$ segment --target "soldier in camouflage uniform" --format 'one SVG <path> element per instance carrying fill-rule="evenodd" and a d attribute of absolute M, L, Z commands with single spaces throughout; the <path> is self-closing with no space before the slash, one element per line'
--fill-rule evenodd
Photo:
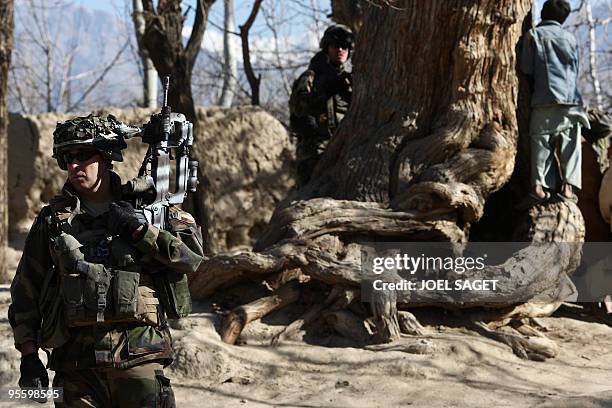
<path fill-rule="evenodd" d="M 352 75 L 344 69 L 354 45 L 354 37 L 349 28 L 343 25 L 333 25 L 326 30 L 320 42 L 320 50 L 311 60 L 308 69 L 294 82 L 290 99 L 290 122 L 292 130 L 296 133 L 298 141 L 297 148 L 297 164 L 298 186 L 303 186 L 308 182 L 314 169 L 333 134 L 347 111 L 351 101 L 352 89 L 351 90 Z"/>
<path fill-rule="evenodd" d="M 139 191 L 145 196 L 147 188 L 133 188 L 144 183 L 138 181 L 122 186 L 118 175 L 111 171 L 113 160 L 122 161 L 121 150 L 126 147 L 123 138 L 114 131 L 117 123 L 111 115 L 105 119 L 91 115 L 59 123 L 54 133 L 54 156 L 68 177 L 61 193 L 40 211 L 28 235 L 21 260 L 11 287 L 12 303 L 8 312 L 16 348 L 21 352 L 20 387 L 48 386 L 47 372 L 38 355 L 38 348 L 52 349 L 48 367 L 56 372 L 53 387 L 63 387 L 63 401 L 56 406 L 77 407 L 174 407 L 174 395 L 162 369 L 172 361 L 172 345 L 165 315 L 176 318 L 189 312 L 191 305 L 185 276 L 198 268 L 203 256 L 201 232 L 191 216 L 176 208 L 170 208 L 170 231 L 161 230 L 146 222 L 146 218 L 129 203 Z"/>

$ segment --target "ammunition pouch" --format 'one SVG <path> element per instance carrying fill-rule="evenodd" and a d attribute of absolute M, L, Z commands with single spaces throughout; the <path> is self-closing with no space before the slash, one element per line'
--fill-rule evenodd
<path fill-rule="evenodd" d="M 174 274 L 162 273 L 160 274 L 152 275 L 154 286 L 167 316 L 172 319 L 178 319 L 182 317 L 186 317 L 192 310 L 192 304 L 189 290 L 187 274 Z"/>
<path fill-rule="evenodd" d="M 139 272 L 108 268 L 102 264 L 86 262 L 80 250 L 82 246 L 72 235 L 62 233 L 53 240 L 53 252 L 59 266 L 59 274 L 53 273 L 46 277 L 49 279 L 42 302 L 41 310 L 51 312 L 43 318 L 42 340 L 49 347 L 58 347 L 58 343 L 64 342 L 68 339 L 53 331 L 62 327 L 72 327 L 135 322 L 155 326 L 159 325 L 158 301 L 154 290 L 145 286 L 140 286 L 140 276 Z M 133 261 L 128 253 L 122 253 L 121 261 L 128 267 L 132 266 Z M 53 276 L 59 275 L 59 283 L 52 285 L 53 278 Z"/>
<path fill-rule="evenodd" d="M 59 284 L 57 271 L 54 267 L 48 270 L 42 285 L 39 300 L 39 308 L 42 319 L 42 323 L 39 332 L 39 339 L 38 344 L 44 348 L 56 348 L 65 344 L 70 338 L 63 310 L 63 301 L 59 294 Z"/>
<path fill-rule="evenodd" d="M 157 306 L 159 303 L 154 290 L 145 286 L 139 286 L 140 280 L 140 274 L 136 272 L 108 269 L 102 265 L 80 261 L 77 267 L 79 274 L 70 274 L 62 276 L 61 283 L 61 289 L 65 310 L 66 322 L 69 327 L 138 322 L 153 326 L 159 326 L 158 310 Z"/>
<path fill-rule="evenodd" d="M 105 313 L 107 306 L 107 300 L 110 284 L 110 271 L 100 264 L 89 263 L 84 261 L 79 261 L 76 266 L 76 273 L 62 274 L 61 279 L 61 289 L 62 297 L 64 301 L 66 320 L 69 326 L 79 326 L 102 323 L 105 321 Z"/>

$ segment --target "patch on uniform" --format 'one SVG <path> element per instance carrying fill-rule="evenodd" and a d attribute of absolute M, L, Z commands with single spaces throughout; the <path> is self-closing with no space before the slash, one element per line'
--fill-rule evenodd
<path fill-rule="evenodd" d="M 189 213 L 180 211 L 178 214 L 178 219 L 181 221 L 188 223 L 195 224 L 195 219 Z"/>
<path fill-rule="evenodd" d="M 170 220 L 175 220 L 188 224 L 195 224 L 195 220 L 191 214 L 185 211 L 179 209 L 175 207 L 170 207 L 170 209 L 169 216 Z"/>

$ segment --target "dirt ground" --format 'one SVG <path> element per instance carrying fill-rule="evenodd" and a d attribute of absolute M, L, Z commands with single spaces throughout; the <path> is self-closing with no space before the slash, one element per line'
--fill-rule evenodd
<path fill-rule="evenodd" d="M 211 304 L 196 304 L 194 315 L 173 324 L 172 332 L 176 351 L 176 361 L 169 370 L 179 407 L 388 407 L 403 406 L 426 407 L 513 407 L 564 408 L 612 407 L 612 327 L 590 321 L 572 308 L 566 308 L 558 316 L 541 319 L 548 331 L 546 335 L 557 342 L 560 348 L 559 356 L 545 362 L 524 361 L 515 356 L 509 347 L 461 328 L 454 327 L 452 315 L 439 311 L 441 325 L 425 325 L 426 335 L 418 337 L 404 336 L 400 342 L 375 351 L 343 346 L 333 333 L 303 334 L 301 341 L 284 342 L 272 348 L 270 341 L 299 310 L 290 308 L 248 326 L 242 337 L 240 347 L 223 344 L 215 330 L 219 317 Z M 6 316 L 10 297 L 8 285 L 2 285 L 0 293 L 0 389 L 16 383 L 18 376 L 18 356 L 12 345 L 12 337 Z M 19 404 L 0 402 L 0 407 L 45 406 L 36 403 Z"/>

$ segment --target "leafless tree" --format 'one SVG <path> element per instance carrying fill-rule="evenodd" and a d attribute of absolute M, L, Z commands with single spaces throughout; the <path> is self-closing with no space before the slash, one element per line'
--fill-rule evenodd
<path fill-rule="evenodd" d="M 8 203 L 7 142 L 8 108 L 7 104 L 9 67 L 11 63 L 11 53 L 13 46 L 13 33 L 14 21 L 13 0 L 2 0 L 0 3 L 0 282 L 6 281 L 8 273 L 8 263 L 6 257 L 6 250 L 8 242 Z"/>
<path fill-rule="evenodd" d="M 223 51 L 224 58 L 223 69 L 223 84 L 218 105 L 225 107 L 231 107 L 236 87 L 238 67 L 237 63 L 234 42 L 234 37 L 236 36 L 234 0 L 224 0 L 224 16 Z"/>
<path fill-rule="evenodd" d="M 242 46 L 242 51 L 244 70 L 251 89 L 251 104 L 256 105 L 260 105 L 260 98 L 259 96 L 260 92 L 261 74 L 256 76 L 252 68 L 249 38 L 249 33 L 257 16 L 261 6 L 262 0 L 254 0 L 252 8 L 248 18 L 244 24 L 240 26 L 240 34 Z"/>
<path fill-rule="evenodd" d="M 602 98 L 598 72 L 597 55 L 597 49 L 596 26 L 595 21 L 593 17 L 592 4 L 591 0 L 585 0 L 585 6 L 586 18 L 589 35 L 589 75 L 593 89 L 596 107 L 600 109 L 602 108 Z"/>
<path fill-rule="evenodd" d="M 156 108 L 157 106 L 157 92 L 158 76 L 152 61 L 149 56 L 148 52 L 142 43 L 142 38 L 145 32 L 145 20 L 143 14 L 143 6 L 141 0 L 133 0 L 133 13 L 132 15 L 138 47 L 138 51 L 142 66 L 143 78 L 143 107 Z"/>
<path fill-rule="evenodd" d="M 242 12 L 248 17 L 238 26 L 242 44 L 242 54 L 238 61 L 237 85 L 234 104 L 248 103 L 260 105 L 284 122 L 288 122 L 288 111 L 287 104 L 292 82 L 308 65 L 309 60 L 317 50 L 318 41 L 324 30 L 330 22 L 327 16 L 330 12 L 328 0 L 255 0 L 238 3 L 237 10 L 243 6 Z M 215 104 L 223 82 L 223 59 L 220 38 L 224 31 L 222 20 L 219 12 L 213 9 L 209 21 L 211 28 L 209 37 L 217 46 L 204 49 L 203 55 L 194 71 L 194 86 L 197 91 L 198 104 Z"/>
<path fill-rule="evenodd" d="M 62 0 L 50 4 L 37 0 L 27 0 L 27 6 L 22 5 L 17 9 L 16 18 L 20 33 L 15 39 L 14 62 L 11 66 L 9 93 L 11 98 L 24 113 L 34 113 L 44 111 L 71 111 L 83 108 L 89 97 L 104 80 L 110 71 L 118 64 L 128 44 L 126 39 L 123 44 L 112 56 L 101 58 L 91 68 L 76 71 L 75 60 L 79 52 L 83 51 L 84 44 L 80 39 L 83 28 L 80 11 L 68 13 L 70 5 Z M 97 53 L 101 56 L 105 53 L 101 50 Z M 104 47 L 105 42 L 100 42 L 100 46 Z"/>
<path fill-rule="evenodd" d="M 612 78 L 612 66 L 610 62 L 612 53 L 612 44 L 609 33 L 609 26 L 612 19 L 612 1 L 608 0 L 595 1 L 591 0 L 581 0 L 574 9 L 571 19 L 568 23 L 569 30 L 573 31 L 578 40 L 581 49 L 582 65 L 580 80 L 583 95 L 589 105 L 603 109 L 612 109 L 612 88 L 600 85 L 609 83 Z"/>
<path fill-rule="evenodd" d="M 186 44 L 183 44 L 183 32 L 185 17 L 181 11 L 181 0 L 159 0 L 157 7 L 153 6 L 153 0 L 142 0 L 143 7 L 146 24 L 142 43 L 148 52 L 160 77 L 172 76 L 172 84 L 168 97 L 169 103 L 174 110 L 183 113 L 197 127 L 197 123 L 191 85 L 193 68 L 199 52 L 206 28 L 209 10 L 215 0 L 197 0 L 194 21 L 190 36 Z"/>

